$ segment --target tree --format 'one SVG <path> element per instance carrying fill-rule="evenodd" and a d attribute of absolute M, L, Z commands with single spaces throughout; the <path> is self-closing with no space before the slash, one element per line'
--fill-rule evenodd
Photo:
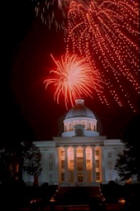
<path fill-rule="evenodd" d="M 41 154 L 39 148 L 33 144 L 31 144 L 31 145 L 28 149 L 26 148 L 24 155 L 23 169 L 30 175 L 34 176 L 34 185 L 38 185 L 38 177 L 40 174 L 42 169 L 41 166 Z"/>
<path fill-rule="evenodd" d="M 23 147 L 20 143 L 13 146 L 7 146 L 1 150 L 0 151 L 0 178 L 1 182 L 7 182 L 7 181 L 12 179 L 14 180 L 18 175 L 18 178 L 21 178 L 21 171 L 23 160 Z"/>
<path fill-rule="evenodd" d="M 129 124 L 124 135 L 123 141 L 125 144 L 125 148 L 123 152 L 124 153 L 120 155 L 116 165 L 116 169 L 117 169 L 122 180 L 126 180 L 134 176 L 136 177 L 139 182 L 140 180 L 140 164 L 139 166 L 140 153 L 139 149 L 140 143 L 139 144 L 140 138 L 140 133 L 139 129 L 140 121 L 140 115 L 136 115 Z"/>
<path fill-rule="evenodd" d="M 29 174 L 34 176 L 34 183 L 37 184 L 38 184 L 38 177 L 41 171 L 41 162 L 40 164 L 41 158 L 41 154 L 39 148 L 30 142 L 28 142 L 24 141 L 24 142 L 16 144 L 16 145 L 7 146 L 4 148 L 0 150 L 0 181 L 3 183 L 7 183 L 8 181 L 20 180 L 22 179 L 22 170 L 24 169 Z"/>

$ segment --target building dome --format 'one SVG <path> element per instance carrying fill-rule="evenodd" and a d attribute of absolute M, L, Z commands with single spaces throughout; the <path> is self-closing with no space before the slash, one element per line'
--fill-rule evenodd
<path fill-rule="evenodd" d="M 84 100 L 82 99 L 79 99 L 75 100 L 75 106 L 71 109 L 69 111 L 66 115 L 65 117 L 65 121 L 67 119 L 80 117 L 84 117 L 89 118 L 96 119 L 96 118 L 93 112 L 84 105 Z"/>
<path fill-rule="evenodd" d="M 66 115 L 64 121 L 64 131 L 62 134 L 63 137 L 82 136 L 98 136 L 99 134 L 97 131 L 97 121 L 95 116 L 93 112 L 84 105 L 84 100 L 82 99 L 79 99 L 75 100 L 75 106 L 71 109 L 69 111 Z"/>

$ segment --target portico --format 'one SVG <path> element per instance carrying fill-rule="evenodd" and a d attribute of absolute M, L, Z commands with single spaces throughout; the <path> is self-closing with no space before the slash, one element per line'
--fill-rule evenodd
<path fill-rule="evenodd" d="M 101 148 L 99 147 L 94 147 L 90 146 L 86 145 L 88 146 L 74 146 L 62 147 L 58 147 L 59 165 L 59 184 L 66 184 L 68 183 L 72 185 L 77 184 L 82 185 L 91 185 L 94 183 L 98 182 L 102 182 L 102 175 L 101 171 L 102 167 L 101 160 Z"/>

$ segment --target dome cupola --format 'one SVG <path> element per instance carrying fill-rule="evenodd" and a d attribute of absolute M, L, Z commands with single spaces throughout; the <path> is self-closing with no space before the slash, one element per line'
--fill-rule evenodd
<path fill-rule="evenodd" d="M 81 117 L 85 117 L 89 118 L 96 119 L 95 116 L 92 111 L 85 106 L 84 101 L 83 99 L 76 99 L 75 101 L 75 105 L 72 109 L 68 110 L 70 111 L 66 114 L 65 119 L 67 119 Z"/>
<path fill-rule="evenodd" d="M 84 101 L 83 99 L 77 99 L 76 98 L 74 107 L 69 110 L 64 119 L 64 131 L 62 134 L 62 136 L 66 137 L 79 136 L 98 136 L 99 134 L 97 131 L 97 122 L 96 118 L 94 114 L 90 109 L 85 106 Z"/>

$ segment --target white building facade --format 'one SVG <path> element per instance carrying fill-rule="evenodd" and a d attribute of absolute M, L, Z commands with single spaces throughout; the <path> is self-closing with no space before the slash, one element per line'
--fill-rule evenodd
<path fill-rule="evenodd" d="M 107 183 L 110 181 L 119 181 L 120 179 L 118 174 L 115 168 L 116 161 L 118 156 L 122 152 L 124 148 L 124 144 L 118 139 L 108 139 L 104 136 L 100 136 L 97 130 L 97 121 L 95 116 L 91 110 L 87 108 L 84 104 L 84 100 L 78 98 L 75 102 L 75 106 L 67 113 L 63 122 L 64 124 L 64 130 L 60 137 L 54 137 L 52 141 L 42 141 L 34 142 L 35 145 L 40 148 L 42 156 L 42 171 L 39 177 L 39 184 L 48 183 L 49 185 L 72 186 L 92 186 L 97 185 L 100 183 Z M 32 182 L 33 178 L 25 173 L 23 177 L 25 182 L 28 183 Z"/>

